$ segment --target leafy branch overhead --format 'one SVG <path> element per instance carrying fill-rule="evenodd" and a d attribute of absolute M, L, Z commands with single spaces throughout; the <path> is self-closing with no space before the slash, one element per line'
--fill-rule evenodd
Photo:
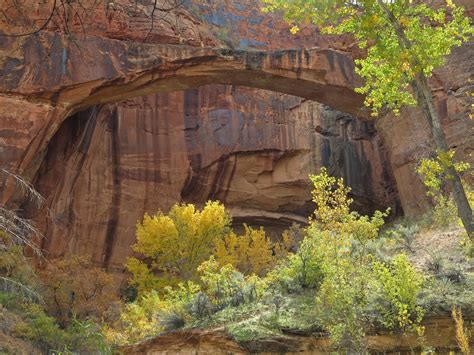
<path fill-rule="evenodd" d="M 356 1 L 338 0 L 264 0 L 267 5 L 266 11 L 283 10 L 285 19 L 293 25 L 292 32 L 297 32 L 299 23 L 313 23 L 319 26 L 324 34 L 336 35 L 350 32 L 358 41 L 359 48 L 367 48 L 367 57 L 356 61 L 356 70 L 366 83 L 355 91 L 366 95 L 365 105 L 372 108 L 372 116 L 377 116 L 381 110 L 387 108 L 398 114 L 402 105 L 414 105 L 418 102 L 410 87 L 417 74 L 422 72 L 429 78 L 434 69 L 444 64 L 446 55 L 450 54 L 452 49 L 467 41 L 474 31 L 464 13 L 464 8 L 455 5 L 451 0 L 447 0 L 447 6 L 435 9 L 423 3 L 404 0 L 385 1 L 379 0 L 360 0 Z M 408 42 L 400 41 L 398 30 L 394 25 L 385 9 L 387 7 L 401 28 Z"/>

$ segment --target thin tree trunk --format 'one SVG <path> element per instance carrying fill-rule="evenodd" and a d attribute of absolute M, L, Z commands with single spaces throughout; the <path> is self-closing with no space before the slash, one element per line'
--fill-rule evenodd
<path fill-rule="evenodd" d="M 446 141 L 439 116 L 435 106 L 431 90 L 426 77 L 422 71 L 414 79 L 412 86 L 416 94 L 418 103 L 422 106 L 422 110 L 431 130 L 435 146 L 439 153 L 448 151 L 448 147 Z M 448 182 L 451 186 L 455 203 L 458 211 L 458 214 L 469 237 L 474 239 L 474 226 L 472 212 L 461 178 L 454 168 L 451 166 L 447 168 Z M 386 14 L 390 22 L 393 26 L 401 43 L 400 44 L 407 49 L 411 49 L 411 43 L 406 36 L 402 28 L 393 14 L 383 0 L 378 0 L 378 3 Z"/>
<path fill-rule="evenodd" d="M 419 103 L 422 103 L 424 115 L 429 124 L 435 145 L 439 152 L 447 152 L 448 148 L 438 113 L 434 105 L 434 101 L 428 83 L 424 74 L 420 74 L 413 85 L 416 91 L 420 91 L 417 94 Z M 452 165 L 447 168 L 448 182 L 451 184 L 454 200 L 456 204 L 459 216 L 470 238 L 474 238 L 474 227 L 472 211 L 460 177 Z"/>

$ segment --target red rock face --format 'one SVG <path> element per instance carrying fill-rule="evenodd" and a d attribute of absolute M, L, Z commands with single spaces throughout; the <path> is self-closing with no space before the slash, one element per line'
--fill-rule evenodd
<path fill-rule="evenodd" d="M 361 121 L 317 103 L 283 94 L 235 86 L 210 85 L 193 87 L 212 83 L 244 85 L 295 94 L 330 105 L 334 108 L 360 115 L 361 98 L 351 90 L 358 83 L 353 71 L 351 41 L 344 38 L 335 41 L 313 34 L 312 29 L 304 29 L 297 37 L 289 35 L 287 25 L 273 15 L 262 14 L 254 1 L 215 1 L 197 2 L 171 12 L 171 21 L 157 21 L 150 32 L 149 21 L 151 6 L 141 6 L 132 13 L 122 10 L 127 2 L 116 1 L 113 8 L 99 7 L 93 14 L 80 49 L 50 32 L 20 40 L 0 38 L 0 142 L 2 149 L 0 163 L 29 177 L 47 200 L 47 209 L 37 213 L 24 204 L 27 214 L 36 218 L 46 237 L 41 246 L 52 256 L 83 253 L 112 270 L 120 270 L 134 240 L 135 224 L 145 214 L 167 209 L 178 200 L 202 205 L 207 199 L 217 199 L 225 203 L 238 223 L 264 224 L 276 232 L 295 221 L 304 222 L 312 209 L 307 175 L 327 165 L 331 173 L 342 176 L 352 188 L 356 208 L 365 212 L 391 206 L 397 214 L 400 202 L 408 215 L 417 215 L 426 205 L 423 188 L 414 172 L 415 162 L 429 151 L 429 137 L 419 111 L 406 109 L 400 118 L 386 117 L 374 124 Z M 467 120 L 468 100 L 463 94 L 469 89 L 468 78 L 474 71 L 472 64 L 473 46 L 469 45 L 451 55 L 447 67 L 437 74 L 434 84 L 449 141 L 458 147 L 460 157 L 472 162 L 472 122 Z M 249 53 L 240 49 L 274 49 L 317 46 L 321 49 L 265 54 Z M 8 183 L 2 191 L 3 199 L 18 205 Z M 232 51 L 200 48 L 230 46 Z M 158 92 L 184 90 L 190 90 L 149 95 Z M 45 16 L 39 8 L 38 17 Z"/>
<path fill-rule="evenodd" d="M 66 252 L 91 254 L 93 260 L 112 269 L 120 269 L 135 239 L 135 225 L 145 212 L 154 213 L 159 209 L 167 211 L 177 200 L 201 204 L 210 199 L 218 199 L 228 207 L 237 223 L 263 224 L 278 233 L 293 222 L 305 223 L 312 210 L 308 174 L 316 172 L 322 165 L 329 166 L 331 172 L 344 177 L 352 187 L 358 209 L 365 211 L 388 206 L 397 207 L 397 196 L 385 156 L 372 123 L 365 123 L 315 103 L 275 93 L 228 86 L 206 86 L 195 90 L 150 96 L 88 110 L 67 119 L 51 141 L 45 158 L 34 182 L 43 195 L 48 197 L 49 215 L 56 218 L 39 217 L 48 239 L 43 242 L 43 248 L 55 256 Z"/>

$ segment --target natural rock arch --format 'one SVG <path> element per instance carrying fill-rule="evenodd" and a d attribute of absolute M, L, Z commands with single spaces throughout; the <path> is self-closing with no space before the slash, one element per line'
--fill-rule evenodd
<path fill-rule="evenodd" d="M 105 41 L 96 37 L 85 38 L 78 47 L 70 43 L 62 43 L 59 34 L 43 33 L 42 38 L 31 37 L 22 42 L 4 39 L 0 44 L 0 51 L 6 54 L 0 74 L 0 93 L 11 94 L 48 101 L 53 105 L 62 105 L 76 111 L 95 104 L 115 102 L 147 94 L 182 90 L 210 84 L 226 84 L 247 86 L 290 94 L 319 102 L 359 117 L 366 117 L 367 112 L 361 109 L 363 97 L 352 90 L 359 83 L 354 71 L 354 63 L 351 53 L 319 48 L 275 51 L 255 51 L 203 48 L 175 45 L 156 45 L 129 43 L 109 39 Z M 16 56 L 11 56 L 11 49 L 17 47 Z"/>
<path fill-rule="evenodd" d="M 65 41 L 59 34 L 44 32 L 39 35 L 21 39 L 2 38 L 0 42 L 0 53 L 5 54 L 0 72 L 0 99 L 5 109 L 0 127 L 5 132 L 17 130 L 24 120 L 26 138 L 19 143 L 17 139 L 3 138 L 4 151 L 3 166 L 9 166 L 29 177 L 35 174 L 48 143 L 65 119 L 75 113 L 98 104 L 113 103 L 139 96 L 163 92 L 178 91 L 210 84 L 226 84 L 247 86 L 290 94 L 319 102 L 361 118 L 366 118 L 369 114 L 362 108 L 363 97 L 352 90 L 360 83 L 354 71 L 354 62 L 350 53 L 327 49 L 286 50 L 273 52 L 202 48 L 177 45 L 155 45 L 125 42 L 95 37 L 85 37 L 79 45 Z M 24 112 L 30 117 L 23 117 L 19 104 L 23 105 Z M 4 201 L 10 196 L 7 190 L 3 197 Z"/>

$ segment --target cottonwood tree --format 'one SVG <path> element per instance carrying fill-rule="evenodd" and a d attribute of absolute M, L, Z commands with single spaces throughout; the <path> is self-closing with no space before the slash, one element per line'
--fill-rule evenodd
<path fill-rule="evenodd" d="M 366 95 L 365 105 L 371 107 L 373 117 L 377 116 L 381 110 L 392 110 L 397 116 L 402 105 L 419 105 L 430 128 L 437 153 L 447 155 L 448 148 L 439 116 L 428 80 L 435 68 L 443 65 L 446 56 L 456 47 L 467 41 L 474 32 L 469 20 L 464 14 L 464 9 L 455 5 L 451 0 L 446 0 L 445 6 L 431 7 L 420 1 L 408 0 L 264 0 L 267 5 L 265 11 L 283 10 L 286 20 L 294 25 L 291 30 L 295 34 L 298 30 L 298 23 L 314 23 L 326 34 L 340 35 L 346 33 L 352 34 L 358 41 L 359 46 L 367 50 L 367 57 L 356 61 L 356 71 L 365 81 L 364 85 L 355 91 Z M 451 161 L 445 167 L 453 193 L 459 216 L 470 238 L 474 238 L 474 228 L 472 212 L 460 177 Z"/>
<path fill-rule="evenodd" d="M 167 286 L 174 286 L 183 281 L 196 281 L 200 278 L 196 268 L 213 254 L 217 240 L 222 239 L 231 231 L 231 218 L 222 204 L 209 200 L 202 210 L 197 210 L 193 204 L 175 204 L 167 214 L 160 212 L 153 216 L 146 214 L 142 222 L 137 225 L 137 241 L 131 248 L 140 255 L 140 259 L 133 257 L 127 259 L 126 268 L 133 274 L 131 284 L 137 286 L 139 293 L 154 290 L 162 290 Z"/>

